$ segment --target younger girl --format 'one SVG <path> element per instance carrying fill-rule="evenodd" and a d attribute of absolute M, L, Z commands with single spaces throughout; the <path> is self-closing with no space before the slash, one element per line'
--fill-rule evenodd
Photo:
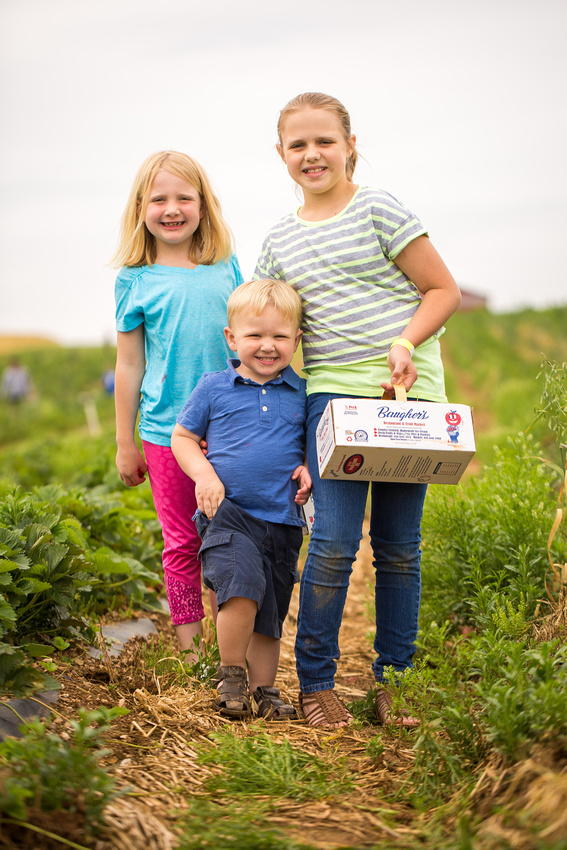
<path fill-rule="evenodd" d="M 226 305 L 230 293 L 243 281 L 240 269 L 231 247 L 231 235 L 205 172 L 195 160 L 182 153 L 169 151 L 153 154 L 143 163 L 135 179 L 122 220 L 121 233 L 115 263 L 122 268 L 116 279 L 117 362 L 115 383 L 117 467 L 126 486 L 138 486 L 148 473 L 164 540 L 163 562 L 165 586 L 172 616 L 182 651 L 192 649 L 204 615 L 201 593 L 201 573 L 198 555 L 200 540 L 192 518 L 197 508 L 193 483 L 179 467 L 170 449 L 170 438 L 179 412 L 203 373 L 223 369 L 230 351 L 225 341 Z M 138 409 L 140 414 L 139 430 L 144 452 L 143 456 L 134 442 Z"/>
<path fill-rule="evenodd" d="M 279 114 L 277 149 L 292 178 L 303 191 L 304 204 L 273 227 L 266 237 L 254 276 L 284 279 L 298 291 L 304 303 L 303 348 L 308 397 L 307 456 L 313 483 L 315 518 L 301 583 L 296 648 L 301 706 L 309 724 L 331 728 L 347 725 L 353 718 L 333 692 L 336 661 L 339 657 L 338 635 L 353 563 L 360 543 L 368 489 L 368 483 L 319 479 L 315 432 L 327 402 L 334 397 L 378 397 L 400 383 L 419 400 L 446 401 L 438 338 L 447 319 L 461 303 L 458 287 L 428 238 L 425 226 L 390 194 L 353 184 L 357 154 L 348 112 L 337 99 L 320 93 L 305 93 L 291 100 Z M 380 686 L 388 666 L 399 672 L 411 668 L 417 633 L 420 598 L 420 528 L 426 485 L 373 482 L 370 533 L 376 573 L 376 618 L 374 676 L 378 684 L 375 708 L 379 721 L 415 725 L 415 718 L 392 716 L 390 695 Z"/>

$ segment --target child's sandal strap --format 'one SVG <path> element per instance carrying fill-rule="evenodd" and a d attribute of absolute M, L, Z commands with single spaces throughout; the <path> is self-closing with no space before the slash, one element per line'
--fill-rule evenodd
<path fill-rule="evenodd" d="M 349 725 L 353 718 L 351 714 L 331 689 L 299 695 L 300 705 L 306 720 L 311 726 L 326 728 L 340 728 Z"/>
<path fill-rule="evenodd" d="M 217 672 L 217 688 L 218 698 L 217 703 L 221 714 L 230 717 L 245 717 L 249 715 L 251 710 L 250 704 L 247 673 L 244 668 L 237 666 L 220 666 Z"/>
<path fill-rule="evenodd" d="M 292 705 L 284 703 L 280 698 L 280 692 L 278 688 L 267 686 L 259 686 L 252 695 L 258 716 L 267 720 L 288 720 L 297 718 L 297 714 L 296 710 Z"/>
<path fill-rule="evenodd" d="M 383 688 L 378 685 L 375 701 L 375 713 L 378 720 L 381 725 L 397 725 L 411 728 L 420 724 L 418 718 L 412 717 L 404 710 L 400 711 L 397 715 L 394 715 L 392 709 L 393 703 L 392 696 Z"/>

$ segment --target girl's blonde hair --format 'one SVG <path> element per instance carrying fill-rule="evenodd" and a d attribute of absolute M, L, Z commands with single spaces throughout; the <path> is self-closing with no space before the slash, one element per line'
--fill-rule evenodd
<path fill-rule="evenodd" d="M 243 314 L 259 315 L 268 306 L 272 306 L 278 310 L 285 319 L 296 324 L 299 329 L 302 318 L 302 302 L 300 297 L 291 285 L 279 280 L 263 279 L 246 282 L 237 287 L 231 294 L 227 303 L 227 311 L 228 325 L 231 326 L 234 319 Z"/>
<path fill-rule="evenodd" d="M 279 144 L 282 145 L 282 131 L 285 118 L 290 114 L 305 108 L 318 109 L 323 109 L 333 112 L 341 125 L 347 144 L 354 149 L 346 164 L 346 177 L 351 183 L 359 156 L 353 144 L 350 116 L 343 104 L 337 98 L 318 92 L 306 92 L 295 97 L 286 104 L 280 113 L 277 126 Z"/>
<path fill-rule="evenodd" d="M 220 204 L 203 169 L 198 162 L 185 154 L 174 151 L 161 151 L 153 154 L 146 159 L 138 171 L 122 218 L 118 248 L 113 258 L 114 267 L 151 265 L 155 262 L 157 251 L 155 238 L 148 230 L 144 222 L 153 180 L 159 171 L 166 171 L 189 183 L 197 189 L 204 212 L 199 225 L 193 236 L 189 252 L 191 262 L 204 265 L 211 265 L 221 260 L 227 260 L 232 252 L 232 235 L 222 216 Z"/>

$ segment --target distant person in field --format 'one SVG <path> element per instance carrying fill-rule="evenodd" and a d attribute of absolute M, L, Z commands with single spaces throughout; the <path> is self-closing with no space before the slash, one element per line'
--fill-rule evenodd
<path fill-rule="evenodd" d="M 137 173 L 122 220 L 119 246 L 114 260 L 121 268 L 116 281 L 117 358 L 115 376 L 117 464 L 121 479 L 129 488 L 143 483 L 147 471 L 164 540 L 163 564 L 166 593 L 181 648 L 193 659 L 196 641 L 202 632 L 203 610 L 199 554 L 200 540 L 192 518 L 197 508 L 194 484 L 178 466 L 169 444 L 177 416 L 203 372 L 224 368 L 229 350 L 224 334 L 228 296 L 243 280 L 233 249 L 231 235 L 206 173 L 196 161 L 181 152 L 167 151 L 148 156 Z M 143 455 L 137 447 L 135 436 L 137 412 Z"/>
<path fill-rule="evenodd" d="M 18 358 L 13 358 L 2 374 L 1 389 L 1 395 L 11 404 L 18 404 L 28 399 L 32 390 L 32 385 L 30 375 L 26 367 L 21 364 Z"/>
<path fill-rule="evenodd" d="M 217 676 L 218 705 L 223 715 L 243 718 L 251 712 L 251 699 L 256 712 L 267 719 L 286 720 L 297 716 L 294 707 L 282 701 L 275 683 L 279 661 L 280 641 L 295 582 L 299 580 L 297 565 L 305 525 L 300 509 L 310 495 L 311 479 L 304 464 L 306 399 L 305 382 L 289 365 L 300 341 L 301 301 L 293 289 L 283 282 L 264 280 L 242 284 L 229 298 L 226 338 L 238 359 L 228 360 L 228 369 L 203 376 L 180 414 L 172 438 L 172 449 L 182 469 L 195 481 L 198 508 L 197 527 L 202 538 L 201 554 L 205 584 L 215 592 L 218 606 L 217 631 L 221 663 Z M 207 438 L 207 457 L 201 451 L 200 440 Z"/>
<path fill-rule="evenodd" d="M 309 724 L 332 729 L 350 724 L 352 716 L 334 692 L 339 631 L 353 563 L 361 540 L 369 486 L 367 482 L 319 479 L 315 429 L 330 398 L 392 396 L 394 384 L 403 384 L 412 399 L 446 402 L 439 338 L 444 323 L 459 306 L 460 294 L 454 279 L 430 241 L 421 221 L 390 194 L 352 183 L 358 154 L 348 111 L 336 98 L 320 93 L 304 93 L 291 100 L 279 114 L 277 150 L 293 180 L 303 191 L 303 205 L 271 228 L 264 242 L 254 275 L 284 280 L 299 293 L 303 303 L 302 344 L 308 396 L 307 455 L 313 482 L 314 518 L 307 558 L 301 580 L 296 655 L 302 709 Z M 421 519 L 427 484 L 372 482 L 370 534 L 374 557 L 376 623 L 373 672 L 376 683 L 375 711 L 379 722 L 415 726 L 416 718 L 393 715 L 391 692 L 383 687 L 389 668 L 400 674 L 412 667 L 420 606 Z"/>
<path fill-rule="evenodd" d="M 106 368 L 103 373 L 101 377 L 101 381 L 104 391 L 108 395 L 113 395 L 115 387 L 115 372 L 114 368 Z"/>

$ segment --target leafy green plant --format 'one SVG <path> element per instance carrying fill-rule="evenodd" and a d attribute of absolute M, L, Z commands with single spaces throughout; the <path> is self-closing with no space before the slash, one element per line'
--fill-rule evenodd
<path fill-rule="evenodd" d="M 349 702 L 347 707 L 353 716 L 356 723 L 375 723 L 375 717 L 374 705 L 375 695 L 375 689 L 371 688 L 365 695 L 363 698 Z"/>
<path fill-rule="evenodd" d="M 459 787 L 463 794 L 471 781 L 475 770 L 491 751 L 496 751 L 512 762 L 525 758 L 534 744 L 553 741 L 553 746 L 567 753 L 567 647 L 557 641 L 531 646 L 524 639 L 506 634 L 506 630 L 498 627 L 457 639 L 452 638 L 449 624 L 440 627 L 433 623 L 421 638 L 421 658 L 406 685 L 409 698 L 421 706 L 422 723 L 415 732 L 414 743 L 415 760 L 397 796 L 409 794 L 417 805 L 431 805 L 433 801 L 447 800 Z"/>
<path fill-rule="evenodd" d="M 0 499 L 0 640 L 15 650 L 5 651 L 0 661 L 0 689 L 20 696 L 41 683 L 41 673 L 27 657 L 44 658 L 52 653 L 55 639 L 84 639 L 92 644 L 95 634 L 88 618 L 92 613 L 115 606 L 135 603 L 139 607 L 160 611 L 156 590 L 161 581 L 160 574 L 151 568 L 160 558 L 160 550 L 153 546 L 155 512 L 144 505 L 137 509 L 128 508 L 117 498 L 99 490 L 66 492 L 61 486 L 49 485 L 38 489 L 35 493 L 25 493 L 16 487 Z M 40 661 L 48 673 L 52 666 L 49 661 Z"/>
<path fill-rule="evenodd" d="M 238 797 L 269 794 L 274 797 L 290 797 L 296 800 L 311 799 L 333 796 L 348 791 L 351 786 L 351 780 L 341 759 L 330 765 L 323 760 L 292 746 L 288 740 L 276 740 L 265 733 L 254 733 L 245 738 L 240 737 L 229 729 L 209 736 L 213 746 L 199 748 L 198 759 L 200 763 L 222 766 L 222 772 L 211 774 L 206 783 L 208 792 Z"/>
<path fill-rule="evenodd" d="M 13 632 L 20 641 L 28 635 L 46 634 L 75 635 L 87 629 L 88 625 L 74 610 L 74 601 L 78 593 L 91 590 L 95 580 L 89 573 L 84 551 L 86 538 L 76 519 L 62 517 L 61 509 L 33 498 L 16 490 L 0 502 L 0 566 L 4 604 L 0 613 L 0 635 Z"/>
<path fill-rule="evenodd" d="M 470 600 L 463 596 L 463 588 L 468 587 L 475 592 L 481 587 L 497 591 L 505 590 L 515 608 L 523 598 L 526 608 L 526 618 L 533 617 L 538 601 L 545 595 L 545 579 L 547 570 L 546 549 L 549 530 L 554 512 L 554 496 L 545 468 L 533 459 L 538 447 L 530 435 L 518 435 L 496 450 L 494 464 L 484 470 L 482 478 L 470 480 L 453 488 L 431 488 L 425 508 L 423 530 L 423 563 L 424 603 L 421 620 L 451 618 L 456 622 L 467 623 L 474 622 Z"/>
<path fill-rule="evenodd" d="M 384 744 L 379 735 L 374 737 L 366 744 L 366 753 L 373 761 L 377 761 L 382 758 L 385 750 Z"/>
<path fill-rule="evenodd" d="M 551 596 L 555 601 L 558 623 L 564 622 L 564 610 L 567 604 L 567 535 L 565 531 L 565 520 L 567 509 L 567 362 L 560 363 L 544 359 L 540 375 L 544 380 L 544 389 L 542 395 L 542 405 L 538 412 L 538 418 L 544 418 L 555 437 L 556 447 L 560 457 L 559 466 L 546 458 L 540 459 L 557 475 L 559 486 L 555 519 L 551 527 L 548 543 L 548 557 L 554 578 Z M 553 557 L 552 550 L 553 545 L 558 553 L 556 558 Z"/>
<path fill-rule="evenodd" d="M 201 640 L 196 636 L 193 642 L 193 650 L 197 655 L 196 660 L 186 663 L 187 670 L 192 678 L 204 683 L 210 682 L 215 675 L 220 664 L 220 654 L 216 637 L 216 630 L 214 630 L 214 638 L 212 643 L 208 644 Z M 181 656 L 187 656 L 192 650 L 186 650 Z"/>
<path fill-rule="evenodd" d="M 421 721 L 419 727 L 410 733 L 415 759 L 396 796 L 403 797 L 408 794 L 416 805 L 430 806 L 432 802 L 445 800 L 454 793 L 456 787 L 466 787 L 475 768 L 485 755 L 486 745 L 476 718 L 477 712 L 476 698 L 470 687 L 470 680 L 474 670 L 473 660 L 475 639 L 452 638 L 450 622 L 440 626 L 434 621 L 420 638 L 420 658 L 411 674 L 400 677 L 392 677 L 398 685 L 394 692 L 393 709 L 418 707 L 417 713 Z"/>
<path fill-rule="evenodd" d="M 415 761 L 397 793 L 398 798 L 409 798 L 415 805 L 428 807 L 431 803 L 448 799 L 457 787 L 461 787 L 470 775 L 470 766 L 461 757 L 460 753 L 443 734 L 443 722 L 441 717 L 432 720 L 428 720 L 420 725 L 414 744 Z"/>
<path fill-rule="evenodd" d="M 510 599 L 504 599 L 501 604 L 499 599 L 495 599 L 495 610 L 492 614 L 492 620 L 496 628 L 503 632 L 506 636 L 519 638 L 529 630 L 529 624 L 526 620 L 526 604 L 524 599 L 520 597 L 517 607 L 514 606 Z"/>
<path fill-rule="evenodd" d="M 536 419 L 531 427 L 540 419 L 544 419 L 547 425 L 554 435 L 562 466 L 555 468 L 559 475 L 560 481 L 564 480 L 565 471 L 567 467 L 567 362 L 561 363 L 544 358 L 542 362 L 542 367 L 537 379 L 543 379 L 544 385 L 542 392 L 541 405 L 536 411 Z"/>
<path fill-rule="evenodd" d="M 185 686 L 196 681 L 204 683 L 209 683 L 217 671 L 220 661 L 218 646 L 215 635 L 212 643 L 208 644 L 202 639 L 195 637 L 192 648 L 183 651 L 179 650 L 178 642 L 165 639 L 161 634 L 147 641 L 141 650 L 141 660 L 145 667 L 153 670 L 163 684 Z"/>
<path fill-rule="evenodd" d="M 533 744 L 546 739 L 552 739 L 567 752 L 567 647 L 554 640 L 531 648 L 518 643 L 508 642 L 507 657 L 502 657 L 498 668 L 491 667 L 492 675 L 482 675 L 474 685 L 474 690 L 480 702 L 480 716 L 486 738 L 493 747 L 513 761 L 524 758 Z M 479 654 L 483 669 L 487 666 L 484 657 Z"/>
<path fill-rule="evenodd" d="M 79 710 L 77 720 L 70 721 L 70 741 L 65 741 L 58 735 L 50 731 L 38 720 L 22 725 L 23 737 L 19 739 L 9 738 L 0 744 L 0 763 L 3 768 L 4 781 L 0 790 L 0 812 L 5 816 L 23 821 L 28 817 L 31 806 L 46 812 L 56 810 L 84 815 L 86 830 L 94 833 L 102 826 L 104 809 L 117 794 L 113 779 L 98 763 L 110 751 L 100 748 L 101 738 L 114 718 L 128 712 L 123 708 L 101 708 L 94 711 Z"/>
<path fill-rule="evenodd" d="M 56 689 L 60 687 L 59 683 L 54 680 L 41 670 L 35 667 L 29 656 L 24 650 L 0 640 L 0 692 L 7 694 L 11 694 L 18 697 L 43 689 Z"/>

